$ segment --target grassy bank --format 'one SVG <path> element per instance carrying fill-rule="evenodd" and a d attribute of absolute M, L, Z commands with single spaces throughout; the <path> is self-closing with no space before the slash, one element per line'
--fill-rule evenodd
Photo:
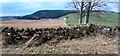
<path fill-rule="evenodd" d="M 118 24 L 118 14 L 110 13 L 91 13 L 90 16 L 89 23 L 99 24 L 99 25 L 112 26 L 117 26 Z M 74 13 L 75 14 L 69 14 L 63 17 L 68 17 L 68 19 L 66 21 L 67 24 L 79 24 L 79 15 Z M 83 17 L 83 21 L 84 23 L 84 19 Z"/>

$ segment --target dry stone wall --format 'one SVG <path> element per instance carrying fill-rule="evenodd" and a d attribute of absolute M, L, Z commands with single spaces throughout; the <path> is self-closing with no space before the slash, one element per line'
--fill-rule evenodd
<path fill-rule="evenodd" d="M 86 36 L 96 36 L 96 34 L 103 34 L 109 37 L 114 37 L 120 35 L 120 28 L 119 26 L 113 27 L 115 28 L 105 26 L 101 26 L 92 24 L 88 25 L 78 25 L 66 27 L 50 28 L 37 28 L 33 29 L 33 28 L 20 29 L 12 27 L 5 27 L 1 28 L 2 37 L 3 43 L 3 45 L 17 44 L 19 43 L 24 44 L 27 46 L 25 47 L 32 46 L 38 46 L 43 44 L 44 43 L 50 43 L 50 44 L 54 43 L 58 43 L 60 40 L 65 39 L 65 40 L 69 39 L 80 38 Z M 52 42 L 48 42 L 52 40 L 53 40 Z"/>

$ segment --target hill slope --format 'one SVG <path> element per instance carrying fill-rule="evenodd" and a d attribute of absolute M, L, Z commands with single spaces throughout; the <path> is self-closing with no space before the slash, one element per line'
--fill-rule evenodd
<path fill-rule="evenodd" d="M 41 19 L 46 18 L 44 19 L 51 18 L 58 18 L 62 16 L 66 15 L 70 13 L 75 13 L 77 11 L 67 10 L 42 10 L 38 11 L 32 14 L 23 16 L 22 19 L 24 18 L 25 19 Z"/>
<path fill-rule="evenodd" d="M 93 12 L 92 14 L 91 12 L 89 23 L 92 23 L 101 25 L 112 26 L 116 25 L 117 27 L 118 23 L 118 14 L 112 13 L 101 13 Z M 68 19 L 66 21 L 67 24 L 79 24 L 79 18 L 78 20 L 79 17 L 80 16 L 75 13 L 70 13 L 72 14 L 69 14 L 65 16 L 62 17 L 68 17 Z M 84 19 L 83 17 L 83 21 L 84 23 Z M 120 15 L 120 14 L 119 13 L 119 15 Z"/>

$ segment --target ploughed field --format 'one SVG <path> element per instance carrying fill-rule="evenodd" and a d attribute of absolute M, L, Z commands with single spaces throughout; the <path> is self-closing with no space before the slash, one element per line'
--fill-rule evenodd
<path fill-rule="evenodd" d="M 63 20 L 20 20 L 14 19 L 16 20 L 12 20 L 2 21 L 2 24 L 1 22 L 0 26 L 6 26 L 20 28 L 45 28 L 58 27 L 66 27 L 68 25 L 64 24 L 66 22 Z"/>
<path fill-rule="evenodd" d="M 113 27 L 115 28 L 105 26 L 101 26 L 92 24 L 88 25 L 79 25 L 69 26 L 69 28 L 66 24 L 65 25 L 63 20 L 42 20 L 44 21 L 36 20 L 12 20 L 14 21 L 9 21 L 3 22 L 3 26 L 10 26 L 8 27 L 2 28 L 2 33 L 3 33 L 0 39 L 1 40 L 0 42 L 2 42 L 1 45 L 3 45 L 2 52 L 2 53 L 7 54 L 11 53 L 12 54 L 16 53 L 19 54 L 21 53 L 26 54 L 39 54 L 37 53 L 44 54 L 50 53 L 65 54 L 99 54 L 118 54 L 118 50 L 119 44 L 118 45 L 119 39 L 120 32 L 120 28 L 119 26 Z M 42 24 L 37 24 L 40 23 Z M 38 25 L 35 25 L 36 24 Z M 23 28 L 25 29 L 22 29 Z"/>

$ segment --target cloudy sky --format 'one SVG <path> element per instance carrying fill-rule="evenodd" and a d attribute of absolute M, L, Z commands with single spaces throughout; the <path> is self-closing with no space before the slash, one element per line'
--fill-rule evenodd
<path fill-rule="evenodd" d="M 69 0 L 59 0 L 61 1 L 57 0 L 0 0 L 0 16 L 21 16 L 33 13 L 39 10 L 57 10 L 55 9 L 60 10 L 66 10 L 70 8 L 66 8 L 67 4 L 67 2 L 71 1 Z M 116 11 L 118 10 L 114 8 L 116 7 L 114 7 L 110 10 Z"/>

